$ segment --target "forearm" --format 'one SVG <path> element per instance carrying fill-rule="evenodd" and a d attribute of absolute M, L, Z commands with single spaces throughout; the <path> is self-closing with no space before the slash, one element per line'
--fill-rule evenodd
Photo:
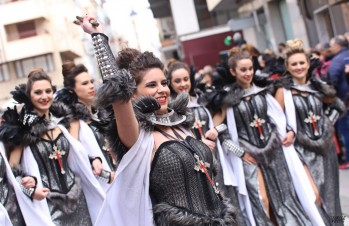
<path fill-rule="evenodd" d="M 139 135 L 139 127 L 138 122 L 135 116 L 135 115 L 131 101 L 126 102 L 128 103 L 113 103 L 113 107 L 117 128 L 118 136 L 123 144 L 127 147 L 125 148 L 131 148 L 137 140 Z"/>

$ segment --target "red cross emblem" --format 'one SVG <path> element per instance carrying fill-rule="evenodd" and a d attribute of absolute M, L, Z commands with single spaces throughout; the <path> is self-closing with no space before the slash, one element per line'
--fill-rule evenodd
<path fill-rule="evenodd" d="M 265 120 L 261 118 L 260 119 L 256 113 L 254 116 L 254 122 L 253 120 L 250 124 L 251 127 L 257 127 L 260 137 L 261 140 L 264 140 L 264 136 L 263 134 L 262 127 L 261 127 L 263 123 L 264 125 L 265 121 Z"/>
<path fill-rule="evenodd" d="M 321 117 L 317 115 L 316 115 L 311 111 L 309 111 L 308 116 L 304 121 L 306 123 L 311 123 L 312 126 L 314 131 L 314 135 L 317 136 L 319 135 L 318 129 L 317 128 L 316 121 L 318 121 Z"/>
<path fill-rule="evenodd" d="M 58 149 L 54 144 L 53 148 L 54 152 L 49 155 L 49 158 L 52 159 L 56 159 L 58 161 L 60 168 L 62 174 L 65 174 L 65 171 L 63 167 L 62 160 L 62 156 L 65 155 L 65 151 L 58 150 Z"/>

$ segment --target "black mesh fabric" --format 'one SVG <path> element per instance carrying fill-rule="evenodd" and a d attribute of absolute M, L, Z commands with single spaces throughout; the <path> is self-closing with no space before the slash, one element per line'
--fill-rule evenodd
<path fill-rule="evenodd" d="M 58 192 L 66 194 L 74 184 L 74 176 L 73 172 L 69 168 L 67 162 L 69 151 L 70 145 L 67 139 L 61 134 L 53 141 L 59 150 L 65 151 L 65 153 L 61 159 L 65 173 L 66 174 L 61 173 L 59 162 L 55 159 L 51 159 L 50 156 L 53 152 L 53 146 L 51 141 L 42 139 L 34 145 L 31 145 L 31 149 L 38 166 L 44 187 L 48 187 L 52 191 Z"/>
<path fill-rule="evenodd" d="M 210 164 L 207 169 L 211 178 L 213 178 L 212 168 L 213 166 L 213 157 L 208 147 L 201 142 L 188 136 L 186 139 L 192 150 L 189 150 L 185 145 L 177 141 L 168 141 L 163 143 L 158 149 L 153 159 L 150 177 L 150 192 L 153 199 L 154 210 L 157 205 L 165 203 L 173 207 L 201 216 L 223 217 L 221 215 L 224 205 L 218 197 L 209 181 L 204 173 L 193 170 L 196 162 L 192 152 L 193 151 L 205 162 Z M 157 223 L 157 216 L 167 214 L 159 212 L 154 213 L 154 219 Z M 166 222 L 160 225 L 174 225 L 169 217 Z M 211 223 L 206 225 L 216 225 Z"/>
<path fill-rule="evenodd" d="M 6 174 L 6 167 L 2 156 L 0 153 L 0 202 L 3 206 L 6 202 L 8 197 L 8 188 Z"/>

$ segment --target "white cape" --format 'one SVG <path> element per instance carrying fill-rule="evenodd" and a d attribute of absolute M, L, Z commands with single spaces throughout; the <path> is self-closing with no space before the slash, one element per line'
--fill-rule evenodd
<path fill-rule="evenodd" d="M 137 141 L 123 157 L 116 171 L 115 179 L 107 192 L 107 197 L 104 202 L 95 225 L 100 226 L 153 226 L 153 217 L 151 200 L 149 194 L 149 178 L 152 152 L 154 145 L 154 139 L 151 132 L 145 132 L 142 128 Z"/>
<path fill-rule="evenodd" d="M 92 157 L 100 157 L 102 161 L 103 169 L 107 171 L 111 172 L 111 170 L 104 156 L 94 135 L 92 130 L 91 129 L 84 121 L 80 120 L 79 119 L 80 124 L 79 135 L 79 140 L 82 145 L 87 152 L 88 155 Z M 110 186 L 111 185 L 102 181 L 99 181 L 100 185 L 104 190 L 105 192 Z"/>

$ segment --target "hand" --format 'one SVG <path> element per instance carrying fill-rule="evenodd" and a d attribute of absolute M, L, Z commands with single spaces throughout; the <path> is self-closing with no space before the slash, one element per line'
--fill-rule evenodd
<path fill-rule="evenodd" d="M 215 142 L 207 139 L 202 139 L 202 142 L 207 145 L 210 149 L 212 152 L 214 150 L 216 145 Z"/>
<path fill-rule="evenodd" d="M 109 183 L 111 184 L 115 178 L 115 172 L 111 172 L 110 181 Z"/>
<path fill-rule="evenodd" d="M 215 141 L 217 139 L 218 135 L 218 133 L 216 129 L 214 128 L 213 128 L 209 130 L 205 133 L 205 138 L 211 140 L 211 141 Z"/>
<path fill-rule="evenodd" d="M 286 147 L 287 147 L 293 144 L 294 140 L 294 137 L 295 135 L 293 131 L 288 131 L 290 132 L 287 132 L 283 140 L 282 139 L 282 144 Z"/>
<path fill-rule="evenodd" d="M 25 176 L 27 177 L 23 177 L 21 180 L 21 185 L 22 185 L 26 188 L 28 189 L 36 186 L 36 182 L 34 178 L 29 176 Z"/>
<path fill-rule="evenodd" d="M 246 163 L 251 164 L 257 164 L 257 162 L 254 157 L 247 152 L 245 152 L 244 156 L 242 158 Z"/>
<path fill-rule="evenodd" d="M 348 74 L 349 74 L 349 64 L 346 64 L 345 67 L 345 73 Z"/>
<path fill-rule="evenodd" d="M 36 188 L 34 193 L 33 195 L 33 199 L 41 201 L 39 200 L 41 200 L 47 197 L 49 192 L 51 191 L 47 188 Z"/>
<path fill-rule="evenodd" d="M 92 161 L 93 173 L 95 175 L 100 175 L 102 173 L 103 167 L 102 163 L 99 158 L 97 158 Z"/>
<path fill-rule="evenodd" d="M 79 19 L 75 20 L 74 23 L 81 26 L 84 31 L 85 32 L 89 34 L 96 33 L 103 33 L 103 29 L 101 25 L 99 23 L 99 26 L 94 26 L 93 23 L 97 21 L 94 17 L 91 17 L 86 14 L 83 18 L 79 17 Z"/>

